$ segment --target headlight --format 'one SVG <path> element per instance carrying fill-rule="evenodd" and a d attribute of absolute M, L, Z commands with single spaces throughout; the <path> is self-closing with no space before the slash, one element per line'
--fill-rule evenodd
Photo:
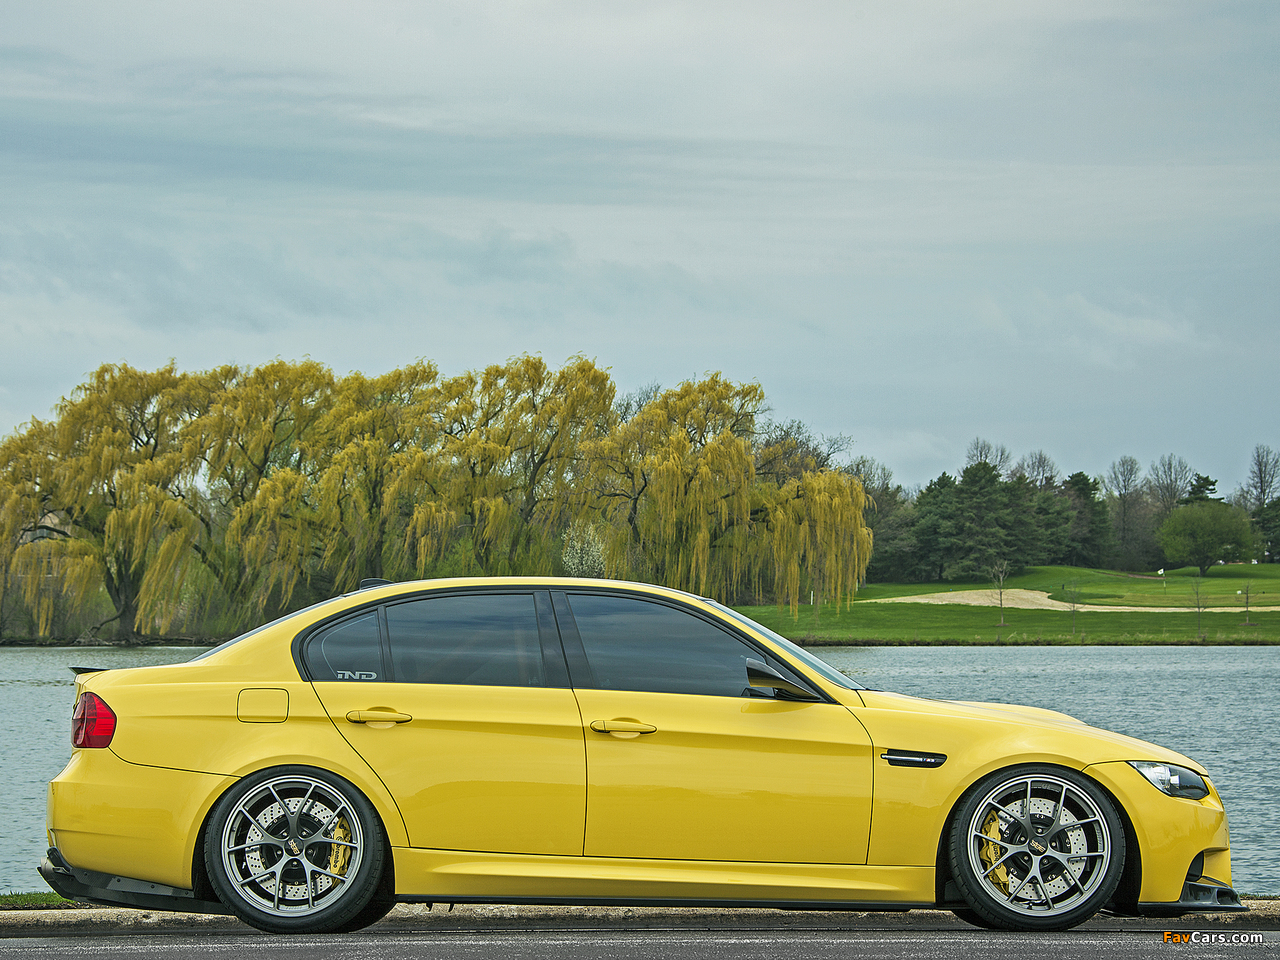
<path fill-rule="evenodd" d="M 1135 768 L 1156 787 L 1169 796 L 1198 800 L 1208 796 L 1210 790 L 1204 779 L 1192 770 L 1179 766 L 1155 762 L 1139 761 L 1130 761 L 1131 765 Z"/>

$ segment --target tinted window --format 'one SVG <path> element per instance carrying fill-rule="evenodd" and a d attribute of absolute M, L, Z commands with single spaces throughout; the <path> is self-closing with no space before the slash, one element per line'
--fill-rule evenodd
<path fill-rule="evenodd" d="M 388 606 L 386 613 L 395 678 L 399 682 L 517 686 L 544 685 L 542 658 L 533 595 L 483 595 L 437 597 Z"/>
<path fill-rule="evenodd" d="M 305 659 L 310 676 L 317 681 L 352 680 L 374 681 L 383 680 L 382 654 L 376 612 L 370 612 L 326 628 L 307 643 Z"/>
<path fill-rule="evenodd" d="M 731 696 L 750 695 L 745 666 L 747 658 L 766 660 L 763 655 L 726 632 L 697 617 L 663 605 L 631 598 L 574 594 L 569 597 L 575 622 L 598 688 L 606 689 Z"/>

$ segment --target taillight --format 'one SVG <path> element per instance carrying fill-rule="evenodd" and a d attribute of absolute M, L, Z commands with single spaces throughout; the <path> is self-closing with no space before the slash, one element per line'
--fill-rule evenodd
<path fill-rule="evenodd" d="M 104 748 L 110 744 L 116 728 L 116 716 L 109 706 L 95 694 L 86 691 L 78 698 L 72 720 L 72 743 L 75 748 Z"/>

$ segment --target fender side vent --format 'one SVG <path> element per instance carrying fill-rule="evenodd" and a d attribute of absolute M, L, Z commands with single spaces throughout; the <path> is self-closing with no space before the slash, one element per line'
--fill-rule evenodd
<path fill-rule="evenodd" d="M 881 754 L 881 758 L 887 761 L 891 766 L 899 766 L 925 768 L 936 768 L 942 766 L 948 757 L 944 754 L 931 753 L 918 751 L 894 749 L 889 749 Z"/>

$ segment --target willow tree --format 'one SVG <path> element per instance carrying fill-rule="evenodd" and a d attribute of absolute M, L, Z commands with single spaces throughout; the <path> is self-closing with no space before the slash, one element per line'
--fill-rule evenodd
<path fill-rule="evenodd" d="M 318 520 L 325 544 L 321 561 L 339 589 L 353 589 L 365 577 L 384 578 L 399 546 L 405 521 L 413 508 L 396 495 L 397 480 L 406 457 L 434 446 L 441 427 L 441 397 L 437 385 L 438 371 L 434 364 L 418 362 L 374 378 L 354 372 L 338 382 L 331 406 L 319 425 L 318 435 L 324 454 L 316 485 Z"/>
<path fill-rule="evenodd" d="M 317 538 L 309 528 L 296 537 L 301 547 L 292 554 L 279 548 L 278 527 L 258 523 L 260 517 L 272 516 L 286 526 L 299 514 L 285 506 L 286 494 L 310 484 L 294 482 L 315 472 L 312 461 L 319 421 L 327 415 L 335 385 L 329 368 L 310 360 L 297 363 L 278 360 L 250 369 L 230 365 L 190 377 L 184 391 L 195 414 L 183 431 L 185 473 L 181 496 L 201 528 L 191 547 L 219 586 L 232 624 L 239 625 L 264 609 L 275 586 L 285 584 L 285 598 L 306 567 Z M 246 530 L 255 531 L 248 544 L 243 537 Z M 283 484 L 272 479 L 283 471 Z"/>
<path fill-rule="evenodd" d="M 43 521 L 56 522 L 50 511 L 54 462 L 47 452 L 53 448 L 53 424 L 34 419 L 23 431 L 7 438 L 0 445 L 0 632 L 6 626 L 11 613 L 21 601 L 15 586 L 25 580 L 18 571 L 24 566 L 37 568 L 37 549 L 28 545 L 50 536 Z M 40 597 L 44 605 L 40 618 L 46 625 L 51 615 L 53 598 L 46 592 Z"/>
<path fill-rule="evenodd" d="M 846 597 L 851 598 L 864 578 L 872 550 L 872 532 L 863 519 L 869 503 L 860 479 L 842 471 L 818 470 L 808 471 L 778 487 L 767 508 L 772 557 L 775 573 L 774 591 L 779 604 L 788 603 L 793 614 L 797 613 L 801 592 L 802 573 L 813 592 L 815 607 L 828 597 L 838 605 Z"/>
<path fill-rule="evenodd" d="M 34 422 L 10 447 L 4 470 L 19 481 L 7 489 L 5 530 L 22 542 L 11 552 L 14 569 L 23 576 L 25 599 L 35 612 L 39 631 L 48 630 L 53 600 L 43 585 L 49 577 L 62 581 L 73 596 L 82 600 L 104 586 L 116 613 L 97 627 L 118 620 L 117 632 L 127 639 L 169 624 L 181 605 L 180 584 L 190 559 L 190 546 L 195 530 L 173 491 L 183 463 L 179 435 L 186 409 L 180 392 L 185 378 L 170 366 L 149 373 L 123 365 L 103 365 L 60 406 L 55 423 Z"/>
<path fill-rule="evenodd" d="M 758 384 L 733 384 L 716 373 L 700 381 L 690 381 L 656 395 L 628 419 L 616 423 L 608 436 L 588 445 L 586 452 L 590 468 L 588 507 L 594 505 L 613 529 L 606 560 L 612 576 L 628 568 L 632 574 L 670 586 L 727 599 L 741 587 L 746 575 L 754 486 L 754 463 L 751 439 L 764 396 Z"/>
<path fill-rule="evenodd" d="M 573 358 L 563 367 L 553 372 L 540 357 L 521 356 L 478 373 L 469 372 L 442 382 L 439 389 L 440 426 L 433 444 L 397 460 L 399 477 L 393 495 L 415 501 L 405 538 L 406 550 L 414 556 L 421 574 L 452 549 L 463 548 L 469 565 L 487 574 L 550 572 L 554 554 L 549 548 L 570 500 L 568 484 L 583 444 L 604 430 L 614 390 L 609 374 L 582 357 Z"/>

